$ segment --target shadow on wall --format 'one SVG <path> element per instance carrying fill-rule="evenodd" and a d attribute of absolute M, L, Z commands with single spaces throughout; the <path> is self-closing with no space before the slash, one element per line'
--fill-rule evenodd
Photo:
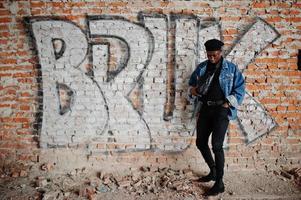
<path fill-rule="evenodd" d="M 188 79 L 197 64 L 206 58 L 203 44 L 206 40 L 214 38 L 221 38 L 221 30 L 219 21 L 212 19 L 205 19 L 190 15 L 147 13 L 140 12 L 138 16 L 139 23 L 132 22 L 122 17 L 104 15 L 87 17 L 88 30 L 82 30 L 76 24 L 58 18 L 48 17 L 24 18 L 25 22 L 28 26 L 36 48 L 41 68 L 41 81 L 43 98 L 40 103 L 42 108 L 38 114 L 37 121 L 41 122 L 39 127 L 40 139 L 40 146 L 44 148 L 74 146 L 81 144 L 91 145 L 98 144 L 100 152 L 112 151 L 109 144 L 119 144 L 112 150 L 117 151 L 129 151 L 150 150 L 170 152 L 177 152 L 185 150 L 190 145 L 195 125 L 190 122 L 192 106 L 187 104 L 185 99 Z M 280 36 L 278 32 L 262 19 L 257 18 L 233 46 L 226 56 L 227 59 L 237 64 L 242 71 L 266 46 L 270 44 Z M 273 129 L 277 124 L 260 103 L 248 93 L 238 113 L 238 122 L 245 135 L 246 143 L 250 143 Z"/>

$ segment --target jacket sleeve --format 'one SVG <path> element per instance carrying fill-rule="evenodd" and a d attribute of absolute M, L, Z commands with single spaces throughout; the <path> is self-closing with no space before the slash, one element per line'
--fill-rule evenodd
<path fill-rule="evenodd" d="M 236 108 L 238 108 L 239 104 L 240 106 L 242 102 L 245 94 L 245 81 L 243 76 L 241 72 L 237 67 L 235 64 L 235 71 L 233 79 L 233 87 L 229 96 L 226 97 L 226 98 L 230 104 L 230 106 L 232 106 Z"/>
<path fill-rule="evenodd" d="M 198 68 L 198 66 L 194 71 L 190 77 L 189 81 L 188 85 L 189 83 L 189 86 L 193 87 L 197 86 L 197 82 L 198 70 L 199 72 Z"/>
<path fill-rule="evenodd" d="M 189 85 L 186 98 L 187 98 L 187 100 L 191 103 L 193 103 L 194 102 L 196 97 L 191 94 L 191 91 L 192 87 L 196 87 L 197 85 L 197 78 L 199 71 L 198 66 L 194 71 L 190 77 L 188 84 Z"/>

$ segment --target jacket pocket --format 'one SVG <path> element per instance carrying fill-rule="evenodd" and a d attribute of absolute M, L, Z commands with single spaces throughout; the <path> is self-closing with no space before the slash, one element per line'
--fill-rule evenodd
<path fill-rule="evenodd" d="M 235 74 L 229 73 L 227 74 L 225 74 L 223 78 L 228 81 L 229 80 L 231 80 L 232 82 L 234 75 Z"/>
<path fill-rule="evenodd" d="M 221 78 L 223 79 L 221 81 L 224 87 L 228 89 L 229 92 L 231 92 L 233 84 L 233 82 L 234 74 L 230 73 L 226 73 L 228 74 L 224 74 Z"/>

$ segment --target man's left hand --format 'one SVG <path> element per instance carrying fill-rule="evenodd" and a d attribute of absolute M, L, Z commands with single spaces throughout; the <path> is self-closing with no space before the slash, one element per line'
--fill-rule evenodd
<path fill-rule="evenodd" d="M 230 107 L 228 102 L 226 102 L 221 106 L 225 108 L 229 108 Z"/>

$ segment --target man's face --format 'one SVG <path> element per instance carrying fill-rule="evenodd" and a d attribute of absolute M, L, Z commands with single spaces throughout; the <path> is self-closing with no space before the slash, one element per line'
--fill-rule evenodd
<path fill-rule="evenodd" d="M 214 64 L 218 63 L 222 56 L 222 51 L 220 50 L 216 50 L 218 51 L 206 51 L 208 60 L 212 63 Z"/>

